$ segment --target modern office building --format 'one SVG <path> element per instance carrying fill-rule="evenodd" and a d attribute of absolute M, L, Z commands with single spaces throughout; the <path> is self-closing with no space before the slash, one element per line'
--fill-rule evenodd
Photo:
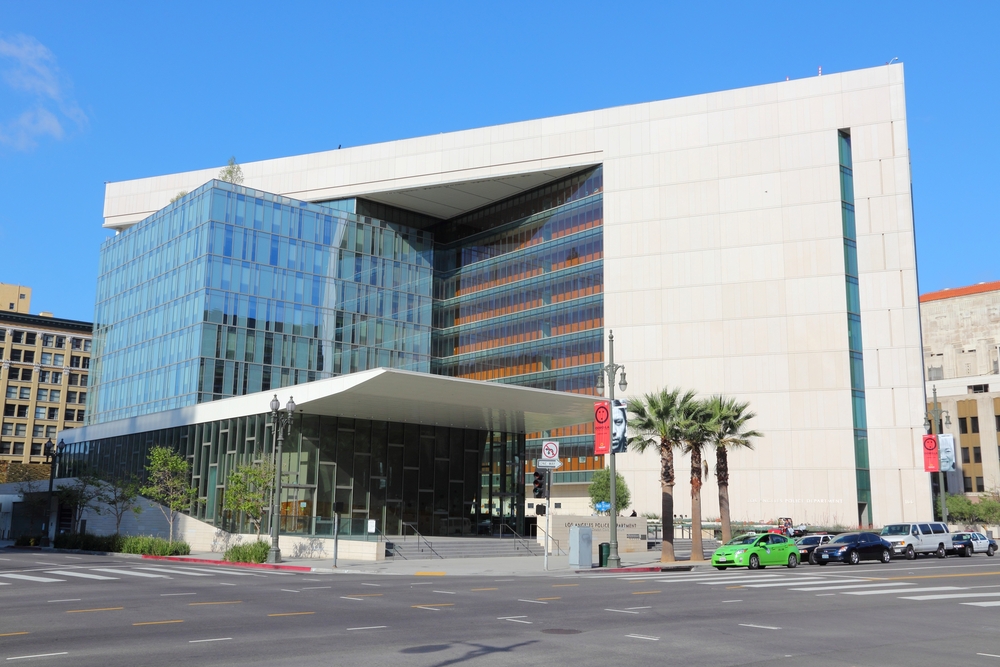
<path fill-rule="evenodd" d="M 3 414 L 0 423 L 0 459 L 29 463 L 41 463 L 44 459 L 44 444 L 48 440 L 55 442 L 58 432 L 84 425 L 86 417 L 86 404 L 88 400 L 92 336 L 91 323 L 5 310 L 0 310 L 0 393 L 3 397 Z M 19 293 L 31 294 L 29 289 L 22 288 Z"/>
<path fill-rule="evenodd" d="M 924 361 L 927 380 L 928 409 L 936 389 L 940 409 L 946 410 L 949 420 L 942 419 L 938 432 L 953 434 L 956 451 L 956 469 L 945 476 L 946 491 L 953 493 L 965 493 L 975 497 L 983 492 L 1000 492 L 1000 367 L 998 363 L 998 346 L 1000 342 L 1000 282 L 988 282 L 964 287 L 942 290 L 920 295 Z"/>
<path fill-rule="evenodd" d="M 72 435 L 75 443 L 96 442 L 98 429 L 127 430 L 121 419 L 152 419 L 159 413 L 382 367 L 591 395 L 609 330 L 615 330 L 616 360 L 629 371 L 628 397 L 675 386 L 741 397 L 759 414 L 752 426 L 766 434 L 754 450 L 733 453 L 730 493 L 733 518 L 757 521 L 783 517 L 824 524 L 875 524 L 930 516 L 930 485 L 920 455 L 924 402 L 903 68 L 896 65 L 373 145 L 242 164 L 243 186 L 217 182 L 218 168 L 107 184 L 103 224 L 119 233 L 103 246 L 95 326 L 96 356 L 90 427 Z M 524 432 L 528 462 L 544 436 L 561 441 L 564 467 L 553 476 L 567 511 L 582 510 L 588 478 L 606 461 L 593 455 L 589 423 Z M 660 511 L 659 457 L 629 453 L 617 457 L 639 512 Z M 702 493 L 705 517 L 718 516 L 711 478 Z M 677 513 L 688 514 L 686 474 L 678 474 Z"/>

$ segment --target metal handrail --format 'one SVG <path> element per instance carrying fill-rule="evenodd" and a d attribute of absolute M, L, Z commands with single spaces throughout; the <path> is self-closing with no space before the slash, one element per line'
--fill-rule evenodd
<path fill-rule="evenodd" d="M 518 540 L 523 548 L 530 553 L 532 553 L 528 540 L 516 532 L 515 530 L 504 523 L 500 523 L 500 539 L 503 539 L 504 529 L 506 529 L 512 533 L 517 541 Z"/>
<path fill-rule="evenodd" d="M 403 540 L 406 541 L 406 528 L 409 527 L 417 538 L 417 550 L 421 552 L 421 547 L 420 544 L 422 539 L 423 541 L 429 551 L 439 558 L 444 558 L 433 547 L 430 541 L 418 531 L 414 522 L 402 522 L 403 529 L 402 532 Z"/>
<path fill-rule="evenodd" d="M 376 541 L 380 542 L 384 542 L 383 541 L 387 544 L 392 544 L 392 555 L 394 558 L 398 556 L 406 560 L 405 556 L 398 552 L 395 540 L 390 540 L 390 536 L 386 535 L 381 529 L 376 528 L 376 534 L 382 538 Z"/>
<path fill-rule="evenodd" d="M 548 539 L 555 543 L 556 549 L 556 555 L 568 555 L 560 548 L 560 543 L 558 539 L 548 535 Z M 546 531 L 540 526 L 536 526 L 536 529 L 546 535 Z"/>

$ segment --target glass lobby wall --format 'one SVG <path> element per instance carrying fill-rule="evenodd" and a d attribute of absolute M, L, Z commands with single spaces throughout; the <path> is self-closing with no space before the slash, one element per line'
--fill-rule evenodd
<path fill-rule="evenodd" d="M 95 317 L 95 358 L 88 414 L 93 424 L 380 367 L 429 372 L 432 275 L 432 236 L 425 232 L 320 205 L 309 204 L 223 182 L 212 181 L 102 244 Z"/>
<path fill-rule="evenodd" d="M 594 395 L 594 380 L 603 361 L 603 168 L 596 167 L 456 218 L 433 228 L 436 243 L 431 372 L 443 375 Z M 603 467 L 603 460 L 593 458 L 592 424 L 545 433 L 560 441 L 564 459 L 583 471 Z M 528 434 L 529 472 L 532 458 L 538 457 L 543 433 Z"/>
<path fill-rule="evenodd" d="M 524 534 L 524 435 L 315 415 L 298 415 L 282 449 L 281 533 L 332 537 L 336 503 L 342 503 L 339 534 L 365 539 L 378 537 L 368 532 L 369 519 L 385 535 L 413 534 L 453 536 L 499 535 L 503 526 Z M 88 474 L 144 476 L 149 449 L 157 445 L 168 446 L 185 455 L 192 467 L 191 485 L 198 489 L 198 500 L 188 513 L 229 532 L 248 532 L 252 529 L 247 519 L 222 510 L 227 475 L 239 465 L 273 457 L 269 416 L 256 415 L 69 445 L 60 468 L 61 478 Z"/>

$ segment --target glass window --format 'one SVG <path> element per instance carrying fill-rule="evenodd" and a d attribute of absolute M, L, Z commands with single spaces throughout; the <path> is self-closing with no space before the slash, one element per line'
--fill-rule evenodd
<path fill-rule="evenodd" d="M 12 335 L 12 342 L 18 344 L 23 344 L 24 338 L 24 331 L 14 331 Z"/>
<path fill-rule="evenodd" d="M 971 432 L 975 434 L 980 432 L 979 429 L 979 421 L 978 416 L 974 416 L 970 418 L 970 422 Z"/>
<path fill-rule="evenodd" d="M 28 332 L 25 336 L 25 345 L 37 345 L 37 334 L 32 332 Z"/>
<path fill-rule="evenodd" d="M 86 404 L 87 392 L 79 392 L 78 397 L 78 403 L 82 404 Z"/>
<path fill-rule="evenodd" d="M 56 336 L 55 343 L 55 347 L 58 349 L 65 349 L 65 336 Z"/>
<path fill-rule="evenodd" d="M 26 436 L 26 424 L 20 423 L 22 424 L 15 424 L 15 431 L 14 436 Z"/>
<path fill-rule="evenodd" d="M 48 401 L 48 389 L 38 389 L 36 396 L 37 400 L 44 402 Z"/>
<path fill-rule="evenodd" d="M 961 450 L 962 464 L 970 464 L 970 457 L 969 448 L 963 447 Z"/>
<path fill-rule="evenodd" d="M 4 404 L 4 416 L 8 416 L 11 417 L 15 416 L 15 405 L 11 404 Z"/>
<path fill-rule="evenodd" d="M 11 361 L 17 362 L 21 362 L 22 356 L 22 351 L 18 349 L 11 349 Z"/>
<path fill-rule="evenodd" d="M 50 420 L 58 420 L 58 408 L 48 408 L 47 418 Z"/>
<path fill-rule="evenodd" d="M 10 368 L 8 372 L 8 380 L 17 380 L 19 377 L 19 368 Z"/>
<path fill-rule="evenodd" d="M 34 419 L 46 419 L 46 407 L 35 407 Z"/>
<path fill-rule="evenodd" d="M 66 409 L 64 413 L 64 419 L 67 421 L 75 421 L 75 410 Z"/>
<path fill-rule="evenodd" d="M 52 365 L 52 353 L 43 352 L 40 356 L 40 363 L 43 365 Z"/>
<path fill-rule="evenodd" d="M 28 413 L 28 406 L 24 405 L 16 406 L 16 416 L 20 418 L 26 418 Z"/>
<path fill-rule="evenodd" d="M 23 353 L 23 363 L 34 363 L 35 359 L 35 352 L 32 350 L 25 350 Z"/>
<path fill-rule="evenodd" d="M 61 399 L 61 391 L 53 389 L 49 394 L 49 402 L 59 402 Z"/>
<path fill-rule="evenodd" d="M 21 369 L 20 376 L 21 381 L 31 381 L 33 374 L 33 369 L 26 368 Z"/>
<path fill-rule="evenodd" d="M 32 432 L 32 437 L 44 437 L 44 426 L 35 424 L 37 425 L 33 425 Z"/>
<path fill-rule="evenodd" d="M 0 443 L 0 454 L 11 454 L 11 443 L 6 441 Z"/>
<path fill-rule="evenodd" d="M 45 426 L 45 437 L 50 438 L 54 438 L 56 435 L 56 426 Z"/>
<path fill-rule="evenodd" d="M 981 447 L 975 446 L 977 447 L 973 447 L 973 462 L 978 464 L 982 462 L 982 458 Z"/>
<path fill-rule="evenodd" d="M 14 442 L 13 445 L 13 455 L 23 455 L 24 451 L 24 442 Z"/>
<path fill-rule="evenodd" d="M 53 384 L 61 384 L 63 375 L 62 372 L 52 372 L 51 375 L 50 382 Z"/>
<path fill-rule="evenodd" d="M 17 399 L 19 387 L 12 385 L 8 385 L 6 392 L 6 398 L 11 399 Z"/>
<path fill-rule="evenodd" d="M 79 386 L 83 387 L 87 386 L 88 382 L 88 375 L 82 374 L 81 373 L 80 378 Z"/>
<path fill-rule="evenodd" d="M 985 490 L 984 481 L 984 477 L 976 477 L 976 492 L 984 492 Z"/>
<path fill-rule="evenodd" d="M 51 334 L 42 334 L 42 343 L 43 347 L 53 347 L 55 337 Z"/>
<path fill-rule="evenodd" d="M 968 425 L 966 417 L 960 417 L 958 421 L 959 421 L 959 426 L 960 434 L 968 434 Z"/>
<path fill-rule="evenodd" d="M 30 387 L 20 387 L 19 394 L 19 398 L 22 400 L 30 400 L 30 395 L 31 391 Z"/>
<path fill-rule="evenodd" d="M 68 391 L 67 396 L 67 403 L 76 403 L 77 401 L 77 392 L 75 391 Z"/>
<path fill-rule="evenodd" d="M 64 366 L 65 360 L 65 355 L 63 354 L 57 353 L 53 355 L 53 365 L 58 366 Z"/>
<path fill-rule="evenodd" d="M 81 357 L 76 355 L 71 355 L 70 366 L 72 368 L 81 368 Z"/>
<path fill-rule="evenodd" d="M 31 443 L 31 449 L 30 454 L 33 456 L 42 456 L 42 443 Z"/>
<path fill-rule="evenodd" d="M 83 345 L 83 351 L 88 352 L 90 352 L 92 348 L 92 340 L 90 339 L 85 339 Z"/>
<path fill-rule="evenodd" d="M 0 435 L 6 435 L 8 436 L 13 435 L 13 423 L 4 422 L 0 427 Z"/>
<path fill-rule="evenodd" d="M 78 350 L 82 349 L 82 340 L 79 338 L 71 338 L 71 348 L 74 350 Z"/>
<path fill-rule="evenodd" d="M 68 379 L 68 384 L 71 386 L 77 386 L 79 383 L 79 374 L 75 373 L 70 373 Z"/>

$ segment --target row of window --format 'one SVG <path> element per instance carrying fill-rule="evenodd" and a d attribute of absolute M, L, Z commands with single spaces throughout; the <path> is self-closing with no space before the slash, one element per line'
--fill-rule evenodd
<path fill-rule="evenodd" d="M 31 387 L 25 386 L 8 385 L 6 392 L 6 399 L 31 400 Z M 40 402 L 60 402 L 62 397 L 61 390 L 38 388 L 36 394 L 36 400 Z M 86 392 L 67 391 L 67 403 L 86 403 Z"/>
<path fill-rule="evenodd" d="M 26 382 L 32 381 L 35 374 L 33 368 L 23 368 L 11 367 L 8 371 L 8 380 L 12 380 Z M 59 371 L 54 371 L 40 370 L 38 373 L 38 382 L 42 384 L 61 384 L 63 380 L 63 372 Z M 68 384 L 71 386 L 77 386 L 84 387 L 88 386 L 89 378 L 88 374 L 74 373 L 68 373 Z"/>
<path fill-rule="evenodd" d="M 45 366 L 65 367 L 65 355 L 60 353 L 52 353 L 42 352 L 38 357 L 38 364 Z M 12 349 L 10 353 L 10 361 L 18 363 L 24 363 L 33 364 L 36 360 L 36 353 L 32 350 L 28 350 Z M 70 368 L 90 368 L 90 357 L 71 355 L 70 360 Z M 0 357 L 3 356 L 4 348 L 0 347 Z"/>
<path fill-rule="evenodd" d="M 23 331 L 19 330 L 12 330 L 11 335 L 11 342 L 15 344 L 20 344 L 32 346 L 37 345 L 38 335 L 36 332 Z M 66 336 L 51 334 L 41 334 L 42 346 L 51 348 L 64 349 L 66 344 Z M 91 339 L 72 337 L 70 340 L 71 349 L 90 352 L 92 343 Z M 4 342 L 7 334 L 5 329 L 0 329 L 0 342 Z"/>
<path fill-rule="evenodd" d="M 964 493 L 983 492 L 985 491 L 984 477 L 978 476 L 975 479 L 975 490 L 973 487 L 973 481 L 971 477 L 963 477 L 964 489 Z"/>
<path fill-rule="evenodd" d="M 971 433 L 975 434 L 980 432 L 978 415 L 971 417 L 960 417 L 958 420 L 960 434 L 966 434 Z M 1000 426 L 1000 416 L 997 417 L 998 426 Z"/>
<path fill-rule="evenodd" d="M 23 442 L 16 442 L 0 441 L 0 455 L 8 455 L 23 456 L 25 443 Z M 41 456 L 43 452 L 43 443 L 30 443 L 30 456 Z"/>
<path fill-rule="evenodd" d="M 29 406 L 12 404 L 4 404 L 3 417 L 28 418 Z M 50 420 L 54 421 L 59 419 L 59 408 L 41 406 L 34 409 L 34 419 L 39 420 Z M 85 416 L 85 409 L 78 410 L 68 409 L 64 411 L 64 419 L 67 421 L 83 421 Z M 5 431 L 10 424 L 4 423 L 3 427 Z"/>

